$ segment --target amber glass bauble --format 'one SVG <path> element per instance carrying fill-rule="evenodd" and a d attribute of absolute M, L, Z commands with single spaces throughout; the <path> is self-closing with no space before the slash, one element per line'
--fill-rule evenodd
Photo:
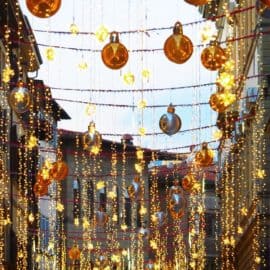
<path fill-rule="evenodd" d="M 196 179 L 193 173 L 188 173 L 182 180 L 182 188 L 186 191 L 191 192 L 195 183 L 196 183 Z"/>
<path fill-rule="evenodd" d="M 205 48 L 202 52 L 201 55 L 201 61 L 204 67 L 212 71 L 215 71 L 221 68 L 224 63 L 226 62 L 227 58 L 226 53 L 224 49 L 220 47 L 216 41 L 212 41 L 210 44 L 210 46 Z"/>
<path fill-rule="evenodd" d="M 184 214 L 186 203 L 183 192 L 177 181 L 177 183 L 173 185 L 170 189 L 169 200 L 169 210 L 170 214 L 173 219 L 180 219 Z"/>
<path fill-rule="evenodd" d="M 37 17 L 42 18 L 48 18 L 54 15 L 59 9 L 61 5 L 61 0 L 26 0 L 26 3 L 27 7 L 32 14 Z"/>
<path fill-rule="evenodd" d="M 139 177 L 135 177 L 131 185 L 128 186 L 127 191 L 129 196 L 131 200 L 139 200 L 141 197 L 142 190 L 141 186 L 140 179 Z"/>
<path fill-rule="evenodd" d="M 62 161 L 57 161 L 55 162 L 54 162 L 50 171 L 50 176 L 51 174 L 52 179 L 59 181 L 64 180 L 68 175 L 69 170 L 67 165 L 66 162 Z"/>
<path fill-rule="evenodd" d="M 209 103 L 210 107 L 215 111 L 221 113 L 219 112 L 224 112 L 228 107 L 229 106 L 225 106 L 224 101 L 223 94 L 220 92 L 216 92 L 218 93 L 215 93 L 210 96 Z"/>
<path fill-rule="evenodd" d="M 21 114 L 29 110 L 29 109 L 31 102 L 31 96 L 27 88 L 24 87 L 23 82 L 18 82 L 17 87 L 16 87 L 10 92 L 8 101 L 11 107 L 16 113 Z"/>
<path fill-rule="evenodd" d="M 83 141 L 83 146 L 84 150 L 87 150 L 91 152 L 94 152 L 95 148 L 96 149 L 98 153 L 100 149 L 102 144 L 102 138 L 101 134 L 97 131 L 96 132 L 95 123 L 92 121 L 91 121 L 88 126 L 88 131 L 85 133 L 84 134 L 82 139 Z"/>
<path fill-rule="evenodd" d="M 213 161 L 213 157 L 214 155 L 212 150 L 208 148 L 208 144 L 203 142 L 201 150 L 198 151 L 195 156 L 195 161 L 199 166 L 203 167 L 207 167 L 211 165 L 212 165 Z"/>
<path fill-rule="evenodd" d="M 44 186 L 48 185 L 47 186 L 51 184 L 51 178 L 45 177 L 42 175 L 42 170 L 40 170 L 37 174 L 36 181 L 40 183 L 42 185 L 46 185 Z"/>
<path fill-rule="evenodd" d="M 269 8 L 270 8 L 270 0 L 260 0 L 261 2 Z"/>
<path fill-rule="evenodd" d="M 183 31 L 182 26 L 180 22 L 176 22 L 174 26 L 173 33 L 165 42 L 164 47 L 164 52 L 168 59 L 173 62 L 179 64 L 185 63 L 191 56 L 193 52 L 193 45 L 191 41 L 187 36 L 183 35 Z"/>
<path fill-rule="evenodd" d="M 44 196 L 48 194 L 48 185 L 43 185 L 42 183 L 38 182 L 37 182 L 34 184 L 33 191 L 36 197 L 40 197 Z"/>
<path fill-rule="evenodd" d="M 101 53 L 103 62 L 106 66 L 112 69 L 119 69 L 121 68 L 127 63 L 129 55 L 128 56 L 128 51 L 125 46 L 121 43 L 119 41 L 119 34 L 116 32 L 112 32 L 110 35 L 110 43 L 104 46 Z"/>
<path fill-rule="evenodd" d="M 77 245 L 74 245 L 70 250 L 69 248 L 68 255 L 70 260 L 79 260 L 80 258 L 81 252 Z"/>
<path fill-rule="evenodd" d="M 161 116 L 159 123 L 160 128 L 165 134 L 169 135 L 173 135 L 179 131 L 181 127 L 181 121 L 180 117 L 176 114 L 175 113 L 175 109 L 171 103 L 167 109 L 167 113 Z"/>
<path fill-rule="evenodd" d="M 186 2 L 193 5 L 198 6 L 204 5 L 211 1 L 212 0 L 185 0 L 185 2 Z"/>

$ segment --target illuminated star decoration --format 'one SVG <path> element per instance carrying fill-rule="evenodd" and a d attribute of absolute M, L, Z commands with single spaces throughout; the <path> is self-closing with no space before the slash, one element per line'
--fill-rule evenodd
<path fill-rule="evenodd" d="M 123 80 L 125 84 L 129 85 L 133 85 L 135 81 L 135 77 L 133 73 L 129 72 L 125 73 L 123 76 Z"/>
<path fill-rule="evenodd" d="M 34 135 L 30 135 L 27 146 L 29 149 L 33 149 L 33 148 L 38 146 L 38 140 Z"/>
<path fill-rule="evenodd" d="M 96 105 L 94 104 L 88 103 L 86 106 L 85 110 L 85 114 L 88 116 L 93 116 L 91 115 L 95 114 L 96 110 Z"/>
<path fill-rule="evenodd" d="M 79 31 L 79 30 L 78 26 L 74 23 L 73 22 L 70 26 L 70 31 L 72 35 L 78 35 Z"/>
<path fill-rule="evenodd" d="M 11 69 L 10 65 L 6 65 L 2 72 L 2 81 L 5 83 L 9 83 L 10 80 L 14 75 L 15 74 L 13 69 Z"/>
<path fill-rule="evenodd" d="M 97 30 L 95 33 L 95 35 L 96 39 L 100 42 L 104 42 L 108 37 L 109 36 L 109 32 L 107 28 L 103 25 L 101 25 Z"/>
<path fill-rule="evenodd" d="M 55 57 L 55 52 L 53 48 L 49 47 L 50 48 L 47 48 L 45 52 L 47 60 L 49 61 L 53 61 Z"/>
<path fill-rule="evenodd" d="M 145 109 L 147 105 L 147 101 L 145 99 L 141 99 L 138 103 L 137 107 L 140 109 Z"/>
<path fill-rule="evenodd" d="M 64 205 L 62 203 L 58 202 L 57 202 L 56 206 L 56 210 L 59 212 L 63 212 L 64 208 Z"/>
<path fill-rule="evenodd" d="M 23 102 L 23 101 L 25 97 L 25 95 L 21 89 L 19 89 L 19 91 L 15 93 L 14 97 L 15 97 L 16 102 L 19 102 L 17 103 L 22 102 Z"/>

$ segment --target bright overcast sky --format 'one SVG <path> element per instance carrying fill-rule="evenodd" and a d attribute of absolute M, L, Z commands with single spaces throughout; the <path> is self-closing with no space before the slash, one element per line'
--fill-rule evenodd
<path fill-rule="evenodd" d="M 200 61 L 200 53 L 202 49 L 195 46 L 193 56 L 183 65 L 174 64 L 167 59 L 162 51 L 140 53 L 136 52 L 130 52 L 128 63 L 120 70 L 110 70 L 102 62 L 100 52 L 79 51 L 60 49 L 55 49 L 55 61 L 47 61 L 45 54 L 46 46 L 39 46 L 44 62 L 39 71 L 38 78 L 44 80 L 45 84 L 52 87 L 90 89 L 138 89 L 172 87 L 209 83 L 215 80 L 215 73 L 205 70 Z M 111 31 L 119 31 L 166 27 L 173 26 L 175 22 L 188 23 L 197 21 L 202 19 L 201 15 L 196 7 L 185 3 L 184 0 L 140 0 L 136 1 L 126 0 L 84 0 L 78 1 L 66 0 L 62 1 L 62 7 L 56 15 L 49 19 L 39 19 L 30 14 L 25 5 L 25 1 L 20 0 L 21 5 L 34 30 L 46 30 L 69 31 L 70 24 L 74 21 L 81 31 L 94 32 L 102 23 Z M 103 133 L 137 133 L 142 121 L 147 133 L 160 132 L 159 125 L 159 117 L 166 112 L 166 108 L 146 108 L 142 116 L 141 110 L 128 108 L 105 107 L 97 106 L 96 113 L 92 116 L 86 116 L 85 111 L 86 104 L 58 101 L 71 117 L 71 121 L 63 121 L 59 124 L 60 128 L 81 131 L 86 131 L 89 122 L 92 118 L 96 123 L 97 130 Z M 133 93 L 106 93 L 78 92 L 52 89 L 53 97 L 56 98 L 101 103 L 137 105 L 142 96 L 146 99 L 148 105 L 167 105 L 171 102 L 175 104 L 189 104 L 208 101 L 210 94 L 215 91 L 215 87 L 203 87 L 173 90 Z M 147 147 L 160 149 L 193 144 L 211 140 L 213 128 L 192 132 L 179 133 L 173 136 L 161 135 L 146 136 L 140 139 L 135 137 L 135 143 Z M 101 49 L 108 41 L 101 43 L 97 41 L 93 35 L 79 35 L 75 36 L 35 32 L 36 39 L 39 44 L 50 46 L 54 45 L 68 47 L 92 49 Z M 172 30 L 152 31 L 147 34 L 143 33 L 120 34 L 120 41 L 129 49 L 161 49 L 167 37 L 172 34 Z M 216 116 L 208 105 L 188 107 L 176 107 L 176 112 L 182 119 L 182 130 L 206 126 L 215 124 Z M 183 27 L 184 34 L 190 37 L 194 45 L 200 44 L 199 33 L 204 24 L 200 23 Z M 131 71 L 135 76 L 135 83 L 131 86 L 124 84 L 122 75 Z M 143 80 L 141 74 L 142 69 L 148 69 L 151 73 L 149 81 Z M 87 62 L 89 69 L 82 71 L 77 66 L 83 61 Z M 119 141 L 119 137 L 103 137 Z"/>

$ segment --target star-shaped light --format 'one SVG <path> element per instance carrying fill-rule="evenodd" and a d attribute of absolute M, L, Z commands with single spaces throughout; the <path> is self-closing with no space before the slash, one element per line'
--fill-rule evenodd
<path fill-rule="evenodd" d="M 108 198 L 113 199 L 114 199 L 118 196 L 117 195 L 115 191 L 109 191 L 108 194 Z"/>
<path fill-rule="evenodd" d="M 29 149 L 33 149 L 33 148 L 38 146 L 38 141 L 37 137 L 33 136 L 35 135 L 30 135 L 29 139 L 28 140 L 27 146 Z"/>
<path fill-rule="evenodd" d="M 94 104 L 88 103 L 86 106 L 85 110 L 85 114 L 88 116 L 93 116 L 91 115 L 95 114 L 96 110 L 96 105 Z"/>
<path fill-rule="evenodd" d="M 95 145 L 93 147 L 92 145 L 90 152 L 95 155 L 97 155 L 100 151 L 101 150 L 100 147 L 99 147 Z"/>
<path fill-rule="evenodd" d="M 83 219 L 82 226 L 84 230 L 88 229 L 90 226 L 90 224 L 87 218 L 85 217 L 83 217 Z"/>
<path fill-rule="evenodd" d="M 135 77 L 133 73 L 129 72 L 125 73 L 123 76 L 123 80 L 125 84 L 130 85 L 134 84 L 135 80 Z"/>
<path fill-rule="evenodd" d="M 145 215 L 147 212 L 147 208 L 146 208 L 143 206 L 142 205 L 139 211 L 140 216 L 141 215 Z"/>
<path fill-rule="evenodd" d="M 79 70 L 83 71 L 88 69 L 88 65 L 87 62 L 83 61 L 81 61 L 78 65 Z"/>
<path fill-rule="evenodd" d="M 9 83 L 10 80 L 14 75 L 15 74 L 13 69 L 11 69 L 10 65 L 6 65 L 2 72 L 2 81 L 5 83 Z"/>
<path fill-rule="evenodd" d="M 135 170 L 139 173 L 141 173 L 143 170 L 143 166 L 139 163 L 137 163 L 133 166 L 135 166 Z"/>
<path fill-rule="evenodd" d="M 25 97 L 25 96 L 24 92 L 19 90 L 19 91 L 16 92 L 14 96 L 17 103 L 18 102 L 19 104 L 19 102 L 23 102 Z"/>
<path fill-rule="evenodd" d="M 248 209 L 246 207 L 242 207 L 240 211 L 242 212 L 240 213 L 244 216 L 247 216 L 248 212 Z"/>
<path fill-rule="evenodd" d="M 55 57 L 55 52 L 53 48 L 50 47 L 45 50 L 46 57 L 48 61 L 53 61 Z"/>
<path fill-rule="evenodd" d="M 143 78 L 148 80 L 150 76 L 151 73 L 150 72 L 148 69 L 143 69 L 141 73 Z"/>
<path fill-rule="evenodd" d="M 158 246 L 155 240 L 150 240 L 150 247 L 155 250 L 159 247 Z"/>
<path fill-rule="evenodd" d="M 118 220 L 118 218 L 117 214 L 113 214 L 112 219 L 112 221 L 117 222 Z"/>
<path fill-rule="evenodd" d="M 30 213 L 28 216 L 28 219 L 30 223 L 33 223 L 35 219 L 35 218 L 33 214 L 34 213 Z"/>
<path fill-rule="evenodd" d="M 145 109 L 147 105 L 147 101 L 145 99 L 141 99 L 138 103 L 137 107 L 140 109 Z"/>
<path fill-rule="evenodd" d="M 103 42 L 108 38 L 109 34 L 109 30 L 103 25 L 99 26 L 99 27 L 95 33 L 95 35 L 96 39 L 100 42 Z"/>
<path fill-rule="evenodd" d="M 143 137 L 144 136 L 146 135 L 146 128 L 142 127 L 140 127 L 138 133 L 139 131 L 139 135 Z"/>
<path fill-rule="evenodd" d="M 105 186 L 105 182 L 101 180 L 97 182 L 96 185 L 97 190 L 100 190 L 104 188 Z"/>
<path fill-rule="evenodd" d="M 208 24 L 205 24 L 201 30 L 200 35 L 202 43 L 208 43 L 215 38 L 217 31 L 215 27 L 214 28 L 214 24 L 206 23 Z"/>
<path fill-rule="evenodd" d="M 136 155 L 137 159 L 142 160 L 144 156 L 144 151 L 141 149 L 139 147 L 136 151 Z"/>
<path fill-rule="evenodd" d="M 74 225 L 78 227 L 80 223 L 79 220 L 79 218 L 74 218 Z"/>
<path fill-rule="evenodd" d="M 225 90 L 231 90 L 235 85 L 235 78 L 234 74 L 227 72 L 222 72 L 221 74 L 220 72 L 218 79 L 217 77 L 216 83 L 217 83 L 222 86 Z"/>
<path fill-rule="evenodd" d="M 238 226 L 237 231 L 238 234 L 242 234 L 243 232 L 243 228 L 240 226 Z"/>
<path fill-rule="evenodd" d="M 70 31 L 72 35 L 77 35 L 79 33 L 79 29 L 77 25 L 74 23 L 73 22 L 70 26 Z"/>
<path fill-rule="evenodd" d="M 8 217 L 5 219 L 4 220 L 3 222 L 4 226 L 10 225 L 8 224 L 12 224 L 11 223 L 10 217 Z"/>
<path fill-rule="evenodd" d="M 59 212 L 63 212 L 64 208 L 64 205 L 62 203 L 58 202 L 57 202 L 56 206 L 56 210 Z"/>
<path fill-rule="evenodd" d="M 126 224 L 121 224 L 121 230 L 126 231 L 127 229 L 128 228 Z"/>
<path fill-rule="evenodd" d="M 261 262 L 261 258 L 258 256 L 255 257 L 255 262 L 256 264 L 260 264 Z"/>
<path fill-rule="evenodd" d="M 261 169 L 257 169 L 256 174 L 257 178 L 260 179 L 264 179 L 266 175 L 265 170 Z"/>
<path fill-rule="evenodd" d="M 228 91 L 226 91 L 222 94 L 221 95 L 222 99 L 225 106 L 229 106 L 233 103 L 234 103 L 236 99 L 236 95 Z"/>

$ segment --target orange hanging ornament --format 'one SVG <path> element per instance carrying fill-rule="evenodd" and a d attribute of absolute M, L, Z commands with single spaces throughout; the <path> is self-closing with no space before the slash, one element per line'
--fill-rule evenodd
<path fill-rule="evenodd" d="M 51 178 L 45 177 L 42 175 L 42 170 L 37 173 L 36 181 L 40 183 L 42 185 L 47 186 L 51 184 Z"/>
<path fill-rule="evenodd" d="M 211 41 L 210 44 L 210 46 L 204 49 L 201 54 L 201 61 L 204 67 L 212 71 L 215 71 L 221 68 L 224 63 L 226 62 L 227 58 L 225 50 L 219 46 L 217 41 Z"/>
<path fill-rule="evenodd" d="M 37 182 L 34 184 L 33 191 L 36 197 L 40 197 L 44 196 L 48 194 L 48 185 L 44 185 L 39 182 Z"/>
<path fill-rule="evenodd" d="M 208 145 L 205 141 L 202 145 L 202 149 L 196 153 L 195 157 L 195 161 L 199 166 L 203 167 L 207 167 L 211 165 L 212 165 L 213 161 L 213 157 L 214 155 L 212 150 L 208 148 Z"/>
<path fill-rule="evenodd" d="M 121 68 L 127 63 L 129 55 L 128 56 L 128 51 L 125 46 L 121 43 L 119 41 L 119 36 L 118 32 L 113 31 L 110 35 L 110 43 L 104 46 L 101 53 L 103 62 L 106 66 L 112 69 L 119 69 Z"/>
<path fill-rule="evenodd" d="M 224 102 L 224 98 L 223 91 L 218 91 L 218 92 L 211 95 L 209 100 L 209 104 L 211 108 L 215 111 L 221 113 L 219 112 L 223 112 L 229 107 L 228 105 L 226 106 Z"/>
<path fill-rule="evenodd" d="M 61 4 L 61 0 L 26 0 L 26 4 L 29 11 L 35 16 L 41 18 L 48 18 L 54 15 L 60 8 Z"/>
<path fill-rule="evenodd" d="M 193 5 L 198 6 L 204 5 L 211 1 L 212 0 L 185 0 L 185 2 L 186 2 Z"/>
<path fill-rule="evenodd" d="M 68 251 L 68 255 L 70 259 L 71 260 L 79 260 L 80 258 L 81 252 L 77 245 L 75 245 Z"/>
<path fill-rule="evenodd" d="M 182 64 L 186 62 L 191 56 L 193 52 L 193 45 L 191 41 L 187 36 L 183 35 L 183 31 L 181 22 L 176 22 L 173 29 L 173 33 L 165 42 L 163 50 L 168 59 L 173 62 L 178 64 Z"/>
<path fill-rule="evenodd" d="M 196 182 L 196 181 L 195 177 L 193 173 L 189 172 L 182 180 L 182 186 L 184 190 L 189 192 L 192 191 L 193 187 Z"/>
<path fill-rule="evenodd" d="M 270 8 L 270 0 L 260 0 L 263 4 L 269 8 Z"/>
<path fill-rule="evenodd" d="M 68 170 L 69 172 L 68 165 L 63 161 L 58 161 L 54 162 L 50 171 L 50 172 L 52 179 L 59 181 L 64 180 L 68 175 Z"/>

